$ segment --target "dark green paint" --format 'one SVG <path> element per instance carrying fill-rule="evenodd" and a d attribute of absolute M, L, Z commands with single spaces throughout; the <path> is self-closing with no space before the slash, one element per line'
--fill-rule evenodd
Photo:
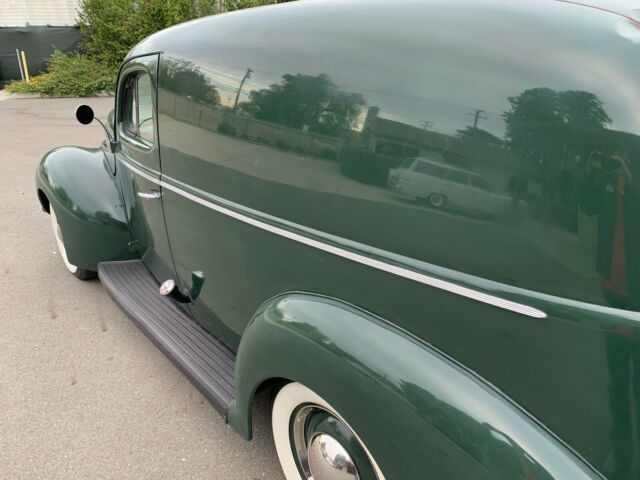
<path fill-rule="evenodd" d="M 107 154 L 102 149 L 85 149 L 74 147 L 62 147 L 53 150 L 45 155 L 36 172 L 36 186 L 46 197 L 54 209 L 62 232 L 69 261 L 79 268 L 97 272 L 97 263 L 104 261 L 126 260 L 132 258 L 127 246 L 131 239 L 124 210 L 107 162 Z"/>
<path fill-rule="evenodd" d="M 334 300 L 303 294 L 292 294 L 279 297 L 263 305 L 245 331 L 237 359 L 238 398 L 229 413 L 229 422 L 246 436 L 251 430 L 247 420 L 254 386 L 274 377 L 285 377 L 309 386 L 331 397 L 331 406 L 340 412 L 363 440 L 388 479 L 417 478 L 584 479 L 597 477 L 571 453 L 495 391 L 427 346 L 370 315 Z"/>
<path fill-rule="evenodd" d="M 306 302 L 294 325 L 271 323 L 272 344 L 249 345 L 248 324 L 265 301 L 292 290 L 323 294 L 366 309 L 431 344 L 487 379 L 537 418 L 611 480 L 640 476 L 640 386 L 640 162 L 639 24 L 622 15 L 560 1 L 479 2 L 473 1 L 359 1 L 304 2 L 213 17 L 170 28 L 150 37 L 133 49 L 119 79 L 148 55 L 159 51 L 155 163 L 121 155 L 116 168 L 133 230 L 158 281 L 174 274 L 183 290 L 200 292 L 190 309 L 196 319 L 238 352 L 239 407 L 229 413 L 233 425 L 248 436 L 248 402 L 259 382 L 271 376 L 298 379 L 354 418 L 368 445 L 392 437 L 401 424 L 415 429 L 416 444 L 390 443 L 371 449 L 391 478 L 406 478 L 393 463 L 399 447 L 448 451 L 461 471 L 447 478 L 480 477 L 493 473 L 519 478 L 570 478 L 556 470 L 572 465 L 565 450 L 509 405 L 505 399 L 423 346 L 392 348 L 376 320 L 361 320 L 349 339 L 327 336 L 345 352 L 341 357 L 303 328 L 314 327 L 322 301 Z M 153 210 L 135 199 L 136 190 L 153 186 L 121 164 L 132 160 L 144 173 L 200 198 L 272 224 L 383 261 L 543 310 L 547 319 L 530 318 L 391 275 L 303 245 L 224 216 L 166 188 Z M 449 372 L 469 391 L 454 400 L 448 428 L 434 431 L 433 405 L 418 398 L 441 398 L 435 386 L 419 375 L 435 360 L 441 370 Z M 485 462 L 459 432 L 476 430 L 508 437 L 506 452 Z M 535 437 L 547 445 L 533 456 L 537 466 L 528 477 L 520 467 L 506 465 Z M 349 389 L 333 385 L 325 371 L 304 358 L 304 344 L 331 361 Z M 384 366 L 358 349 L 358 339 L 379 333 L 377 352 L 393 355 Z M 497 411 L 475 426 L 479 391 L 492 398 Z M 409 380 L 413 371 L 421 392 L 400 391 L 385 383 L 388 376 Z M 416 455 L 415 468 L 434 469 L 434 457 Z M 415 183 L 416 156 L 428 159 L 421 167 L 431 173 Z M 362 381 L 381 394 L 362 401 Z M 205 283 L 193 286 L 193 271 L 203 271 Z M 443 206 L 430 195 L 446 187 Z M 274 332 L 298 332 L 286 341 Z M 470 182 L 462 188 L 452 180 Z"/>
<path fill-rule="evenodd" d="M 126 133 L 122 125 L 125 80 L 128 76 L 144 73 L 149 74 L 153 86 L 157 86 L 157 73 L 158 55 L 148 55 L 127 62 L 119 71 L 116 109 L 118 122 L 116 131 L 120 147 L 115 155 L 119 183 L 128 214 L 130 228 L 137 243 L 138 253 L 158 280 L 173 277 L 173 265 L 164 223 L 162 204 L 160 199 L 144 199 L 139 197 L 139 193 L 145 194 L 159 192 L 161 188 L 146 177 L 135 174 L 121 163 L 127 162 L 156 180 L 160 178 L 159 140 L 157 118 L 154 118 L 154 138 L 152 143 L 144 142 Z M 156 95 L 152 97 L 153 110 L 157 112 Z"/>

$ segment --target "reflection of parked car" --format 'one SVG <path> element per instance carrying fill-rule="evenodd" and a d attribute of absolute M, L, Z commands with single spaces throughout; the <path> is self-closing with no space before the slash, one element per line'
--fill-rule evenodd
<path fill-rule="evenodd" d="M 510 199 L 505 196 L 494 193 L 484 178 L 472 172 L 442 164 L 427 158 L 418 157 L 406 160 L 400 167 L 390 170 L 388 181 L 390 187 L 397 192 L 408 197 L 426 201 L 434 207 L 441 208 L 445 206 L 479 213 L 497 215 L 505 213 L 509 205 Z"/>

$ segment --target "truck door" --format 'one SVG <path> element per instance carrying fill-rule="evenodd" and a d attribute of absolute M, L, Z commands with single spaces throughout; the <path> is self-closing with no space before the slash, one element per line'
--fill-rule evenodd
<path fill-rule="evenodd" d="M 118 78 L 116 117 L 116 128 L 121 147 L 116 156 L 116 170 L 121 186 L 133 240 L 131 247 L 137 250 L 158 281 L 173 276 L 173 268 L 164 221 L 162 201 L 163 192 L 160 186 L 160 163 L 157 127 L 157 76 L 158 54 L 131 59 L 123 67 Z"/>

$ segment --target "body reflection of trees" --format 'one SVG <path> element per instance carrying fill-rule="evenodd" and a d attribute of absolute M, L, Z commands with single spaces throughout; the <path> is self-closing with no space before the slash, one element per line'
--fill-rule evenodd
<path fill-rule="evenodd" d="M 577 198 L 575 194 L 576 182 L 582 175 L 585 160 L 591 150 L 595 149 L 595 140 L 611 121 L 598 97 L 592 93 L 581 91 L 571 91 L 557 92 L 548 88 L 533 88 L 525 91 L 515 97 L 509 97 L 510 109 L 502 114 L 506 124 L 506 139 L 508 148 L 519 156 L 520 164 L 513 177 L 520 179 L 529 179 L 541 185 L 541 195 L 534 204 L 534 215 L 548 225 L 559 225 L 572 230 L 576 229 L 576 214 Z"/>
<path fill-rule="evenodd" d="M 189 97 L 197 101 L 213 106 L 220 104 L 220 96 L 215 86 L 207 75 L 196 65 L 189 60 L 165 58 L 164 75 L 162 82 L 163 88 L 178 93 L 182 96 Z"/>
<path fill-rule="evenodd" d="M 597 95 L 582 91 L 557 92 L 547 88 L 535 88 L 508 99 L 512 108 L 503 115 L 507 125 L 507 145 L 520 156 L 520 164 L 515 176 L 542 183 L 542 193 L 540 217 L 547 224 L 557 221 L 559 212 L 572 212 L 576 221 L 580 209 L 586 216 L 597 217 L 597 245 L 594 266 L 599 275 L 605 299 L 613 307 L 636 310 L 640 308 L 640 192 L 638 185 L 637 157 L 640 153 L 640 142 L 637 136 L 607 129 L 612 122 Z M 609 371 L 609 404 L 612 420 L 610 436 L 612 444 L 606 468 L 618 478 L 637 478 L 639 467 L 633 457 L 633 445 L 637 443 L 640 430 L 640 410 L 638 406 L 640 383 L 637 377 L 640 366 L 640 348 L 636 338 L 639 332 L 629 323 L 606 334 L 606 348 Z"/>
<path fill-rule="evenodd" d="M 255 90 L 250 93 L 249 101 L 241 104 L 241 109 L 259 119 L 297 129 L 305 128 L 309 131 L 329 135 L 338 135 L 342 129 L 350 129 L 356 121 L 365 102 L 360 94 L 341 91 L 326 74 L 320 74 L 316 76 L 284 74 L 279 84 L 273 84 L 268 89 Z"/>

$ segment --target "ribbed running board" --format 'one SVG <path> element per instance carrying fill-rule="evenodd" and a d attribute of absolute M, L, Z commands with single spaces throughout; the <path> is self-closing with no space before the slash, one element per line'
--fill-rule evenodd
<path fill-rule="evenodd" d="M 235 355 L 217 339 L 202 328 L 179 307 L 173 299 L 159 295 L 158 284 L 141 259 L 121 262 L 105 262 L 98 265 L 99 278 L 111 297 L 134 322 L 154 343 L 192 382 L 224 417 L 229 406 L 234 399 L 235 389 Z"/>

